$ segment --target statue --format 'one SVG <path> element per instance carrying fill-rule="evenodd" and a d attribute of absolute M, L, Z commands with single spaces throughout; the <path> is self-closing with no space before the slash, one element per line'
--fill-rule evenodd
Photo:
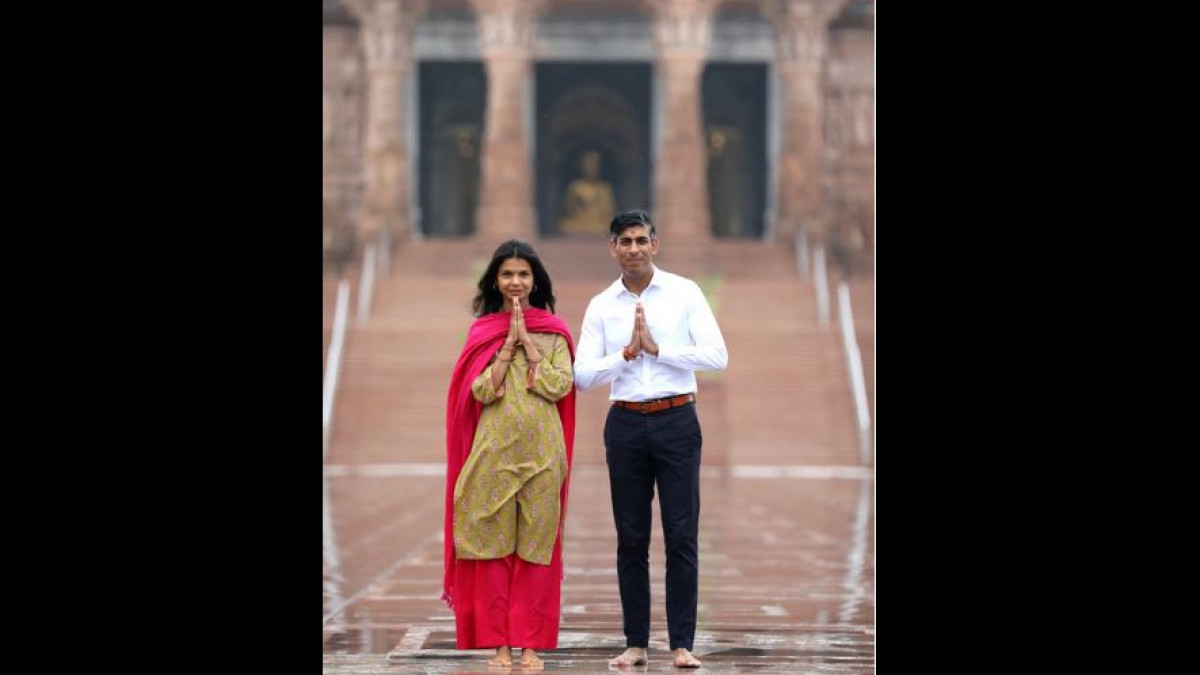
<path fill-rule="evenodd" d="M 736 128 L 711 128 L 709 135 L 709 151 L 707 173 L 710 210 L 714 234 L 721 237 L 742 237 L 748 234 L 745 211 L 747 184 L 747 164 L 741 134 Z"/>
<path fill-rule="evenodd" d="M 581 158 L 581 177 L 572 181 L 567 188 L 563 203 L 563 216 L 559 221 L 559 232 L 566 234 L 608 234 L 609 224 L 615 214 L 616 208 L 611 185 L 600 178 L 600 154 L 595 151 L 586 151 Z"/>

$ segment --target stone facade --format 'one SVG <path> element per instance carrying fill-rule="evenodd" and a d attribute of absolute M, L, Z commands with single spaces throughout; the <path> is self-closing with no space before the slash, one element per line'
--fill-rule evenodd
<path fill-rule="evenodd" d="M 874 157 L 873 3 L 856 0 L 324 0 L 324 195 L 326 219 L 351 223 L 362 242 L 390 232 L 396 242 L 422 234 L 421 205 L 416 203 L 420 141 L 416 130 L 413 77 L 416 62 L 457 60 L 481 63 L 487 79 L 483 129 L 479 129 L 479 193 L 473 236 L 490 241 L 511 236 L 537 238 L 539 212 L 548 202 L 538 196 L 538 144 L 550 142 L 536 135 L 537 64 L 542 63 L 643 63 L 652 66 L 652 108 L 638 118 L 652 142 L 636 174 L 647 178 L 651 204 L 618 204 L 619 208 L 649 206 L 658 220 L 692 241 L 703 242 L 713 238 L 707 166 L 711 153 L 701 94 L 702 74 L 709 63 L 759 63 L 768 69 L 768 100 L 753 102 L 767 110 L 768 149 L 752 159 L 766 164 L 766 225 L 744 231 L 769 240 L 788 241 L 799 232 L 826 245 L 840 264 L 860 265 L 873 251 Z"/>

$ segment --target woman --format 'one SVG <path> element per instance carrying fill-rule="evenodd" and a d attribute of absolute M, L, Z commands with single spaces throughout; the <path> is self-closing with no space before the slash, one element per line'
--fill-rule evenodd
<path fill-rule="evenodd" d="M 511 667 L 513 647 L 522 647 L 521 666 L 534 669 L 544 666 L 536 651 L 557 647 L 562 571 L 561 542 L 574 435 L 575 393 L 572 368 L 574 345 L 565 322 L 553 314 L 555 300 L 549 276 L 530 244 L 514 239 L 500 245 L 479 282 L 474 304 L 476 317 L 452 376 L 448 398 L 444 600 L 455 611 L 457 644 L 460 649 L 496 648 L 488 666 Z"/>

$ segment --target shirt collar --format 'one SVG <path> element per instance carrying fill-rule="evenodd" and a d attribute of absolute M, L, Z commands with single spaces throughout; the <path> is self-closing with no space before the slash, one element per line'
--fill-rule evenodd
<path fill-rule="evenodd" d="M 665 280 L 665 272 L 660 268 L 654 265 L 654 273 L 650 282 L 641 294 L 644 295 L 650 288 L 657 287 L 662 288 Z M 618 277 L 608 290 L 612 298 L 619 298 L 623 292 L 632 296 L 632 294 L 625 287 L 622 281 L 622 277 Z"/>

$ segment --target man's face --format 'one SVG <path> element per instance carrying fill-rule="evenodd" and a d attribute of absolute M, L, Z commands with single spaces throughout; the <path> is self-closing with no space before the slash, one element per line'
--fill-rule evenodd
<path fill-rule="evenodd" d="M 650 238 L 648 226 L 638 224 L 627 228 L 614 240 L 610 240 L 610 254 L 618 260 L 623 272 L 636 276 L 649 272 L 653 256 L 657 254 L 658 248 L 658 240 Z"/>

